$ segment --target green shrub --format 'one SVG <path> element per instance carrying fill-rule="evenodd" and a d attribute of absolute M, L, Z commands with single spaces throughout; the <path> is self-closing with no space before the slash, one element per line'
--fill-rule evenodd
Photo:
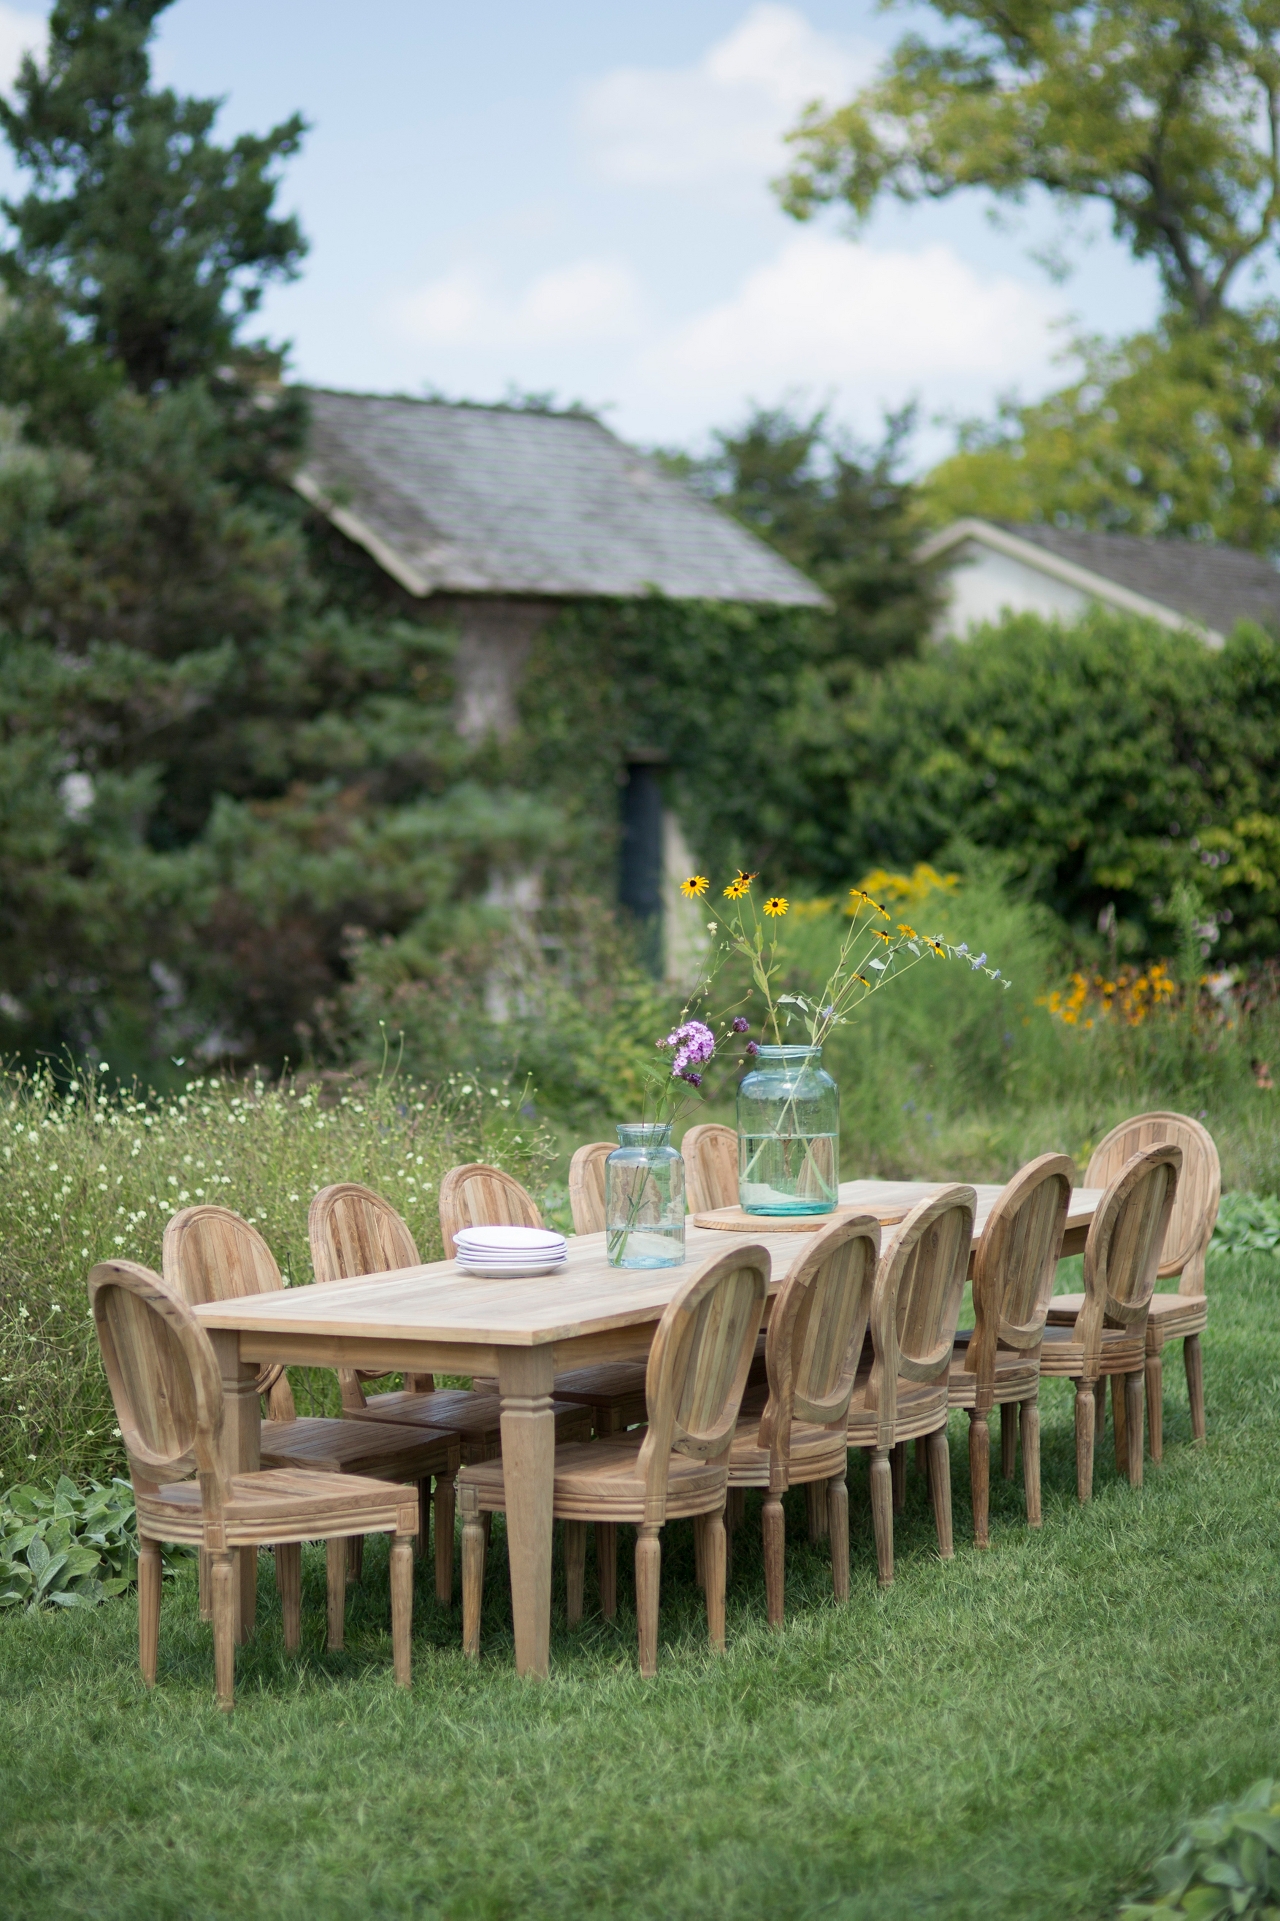
<path fill-rule="evenodd" d="M 347 1076 L 328 1082 L 235 1083 L 216 1076 L 191 1079 L 182 1094 L 164 1098 L 106 1089 L 104 1072 L 59 1087 L 50 1073 L 0 1075 L 0 1477 L 25 1481 L 61 1473 L 106 1478 L 124 1464 L 84 1286 L 95 1261 L 124 1256 L 159 1269 L 164 1225 L 178 1208 L 203 1201 L 228 1205 L 252 1221 L 269 1243 L 288 1285 L 311 1280 L 305 1217 L 316 1190 L 338 1180 L 362 1180 L 385 1194 L 406 1218 L 424 1259 L 440 1257 L 437 1187 L 448 1166 L 477 1157 L 500 1163 L 524 1181 L 541 1182 L 548 1151 L 546 1136 L 521 1113 L 520 1094 L 500 1082 L 478 1082 L 458 1075 L 439 1090 L 387 1074 L 363 1084 Z M 315 1409 L 326 1376 L 301 1379 L 303 1410 Z"/>
<path fill-rule="evenodd" d="M 1218 1218 L 1210 1245 L 1210 1254 L 1280 1253 L 1280 1200 L 1243 1193 L 1228 1193 L 1223 1195 Z"/>
<path fill-rule="evenodd" d="M 107 1487 L 94 1480 L 84 1492 L 63 1475 L 52 1490 L 21 1484 L 0 1494 L 0 1608 L 51 1605 L 66 1608 L 92 1608 L 104 1599 L 124 1592 L 135 1581 L 138 1550 L 135 1501 L 130 1483 L 117 1479 Z M 160 1550 L 167 1570 L 190 1555 L 190 1550 L 167 1545 Z"/>
<path fill-rule="evenodd" d="M 1154 1863 L 1152 1890 L 1139 1901 L 1127 1903 L 1120 1911 L 1126 1921 L 1157 1921 L 1157 1917 L 1184 1916 L 1189 1921 L 1280 1921 L 1280 1785 L 1270 1778 L 1256 1783 L 1239 1800 L 1218 1805 L 1207 1815 L 1191 1822 L 1171 1852 Z"/>

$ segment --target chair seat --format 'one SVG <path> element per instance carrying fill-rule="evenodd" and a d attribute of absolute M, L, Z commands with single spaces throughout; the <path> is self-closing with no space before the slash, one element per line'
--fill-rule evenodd
<path fill-rule="evenodd" d="M 844 1472 L 847 1463 L 848 1441 L 844 1424 L 837 1430 L 793 1419 L 790 1438 L 790 1453 L 787 1471 L 788 1482 L 793 1485 L 825 1480 Z M 729 1485 L 736 1487 L 768 1487 L 770 1483 L 770 1459 L 768 1450 L 760 1447 L 758 1441 L 760 1418 L 758 1413 L 752 1413 L 738 1423 L 729 1458 Z"/>
<path fill-rule="evenodd" d="M 263 1469 L 300 1468 L 338 1474 L 360 1474 L 404 1482 L 457 1471 L 459 1442 L 456 1434 L 428 1427 L 301 1416 L 293 1421 L 264 1421 L 261 1426 L 260 1456 Z"/>
<path fill-rule="evenodd" d="M 609 1436 L 605 1441 L 556 1447 L 554 1473 L 553 1513 L 556 1518 L 588 1521 L 643 1522 L 645 1505 L 645 1482 L 636 1465 L 644 1435 L 638 1433 Z M 723 1504 L 727 1483 L 725 1463 L 710 1464 L 679 1453 L 670 1457 L 666 1518 L 674 1519 L 717 1510 Z M 462 1468 L 457 1484 L 477 1489 L 481 1511 L 504 1511 L 505 1495 L 501 1460 L 492 1460 Z"/>
<path fill-rule="evenodd" d="M 914 1382 L 899 1378 L 897 1385 L 897 1416 L 895 1430 L 895 1442 L 907 1441 L 932 1431 L 945 1423 L 948 1407 L 948 1382 L 946 1376 L 939 1382 Z M 850 1447 L 873 1448 L 877 1445 L 879 1411 L 865 1407 L 865 1398 L 869 1385 L 869 1377 L 861 1377 L 856 1385 L 849 1411 L 848 1442 Z"/>
<path fill-rule="evenodd" d="M 1039 1356 L 1028 1357 L 1015 1351 L 1001 1349 L 996 1354 L 994 1406 L 1036 1398 L 1040 1372 Z M 965 1409 L 976 1406 L 977 1375 L 966 1370 L 963 1352 L 953 1358 L 948 1385 L 948 1406 Z"/>
<path fill-rule="evenodd" d="M 496 1451 L 500 1445 L 500 1400 L 497 1394 L 480 1394 L 464 1389 L 439 1389 L 425 1394 L 402 1389 L 370 1397 L 362 1410 L 349 1410 L 345 1416 L 353 1421 L 386 1422 L 448 1430 L 460 1436 L 466 1451 Z M 552 1403 L 556 1419 L 556 1442 L 589 1438 L 591 1424 L 590 1411 L 586 1406 L 557 1401 Z"/>
<path fill-rule="evenodd" d="M 1183 1296 L 1175 1293 L 1157 1293 L 1152 1296 L 1149 1309 L 1147 1348 L 1157 1347 L 1166 1341 L 1204 1332 L 1207 1325 L 1207 1296 L 1200 1294 Z M 1085 1298 L 1083 1293 L 1056 1297 L 1051 1304 L 1049 1319 L 1052 1324 L 1070 1325 L 1083 1307 Z"/>
<path fill-rule="evenodd" d="M 419 1530 L 417 1489 L 352 1474 L 332 1474 L 291 1467 L 232 1477 L 228 1499 L 222 1509 L 227 1547 L 275 1544 L 384 1531 L 413 1535 Z M 205 1545 L 200 1485 L 195 1479 L 136 1493 L 139 1533 L 161 1541 Z"/>
<path fill-rule="evenodd" d="M 645 1421 L 647 1411 L 645 1393 L 646 1367 L 639 1363 L 616 1363 L 578 1369 L 556 1377 L 553 1390 L 557 1400 L 588 1407 L 597 1412 L 615 1412 L 624 1426 Z"/>
<path fill-rule="evenodd" d="M 1074 1327 L 1046 1326 L 1040 1366 L 1042 1375 L 1076 1378 L 1081 1374 L 1084 1360 L 1084 1345 L 1076 1340 Z M 1143 1366 L 1145 1330 L 1115 1329 L 1103 1327 L 1099 1373 L 1131 1372 Z"/>

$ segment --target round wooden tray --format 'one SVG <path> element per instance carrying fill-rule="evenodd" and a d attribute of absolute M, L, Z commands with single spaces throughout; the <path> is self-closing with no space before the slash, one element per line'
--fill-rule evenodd
<path fill-rule="evenodd" d="M 782 1233 L 812 1234 L 838 1219 L 870 1214 L 883 1225 L 893 1225 L 902 1221 L 910 1210 L 905 1207 L 874 1208 L 864 1204 L 838 1207 L 825 1214 L 804 1216 L 751 1214 L 737 1206 L 694 1215 L 691 1224 L 702 1228 L 733 1233 L 774 1234 Z"/>

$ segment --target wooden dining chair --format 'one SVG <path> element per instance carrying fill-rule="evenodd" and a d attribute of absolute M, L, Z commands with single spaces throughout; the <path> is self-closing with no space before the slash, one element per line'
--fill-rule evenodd
<path fill-rule="evenodd" d="M 603 1436 L 645 1421 L 645 1365 L 624 1362 L 577 1369 L 556 1377 L 555 1395 L 590 1408 L 595 1435 Z M 568 1186 L 575 1235 L 602 1234 L 605 1228 L 605 1162 L 617 1144 L 597 1141 L 578 1148 L 570 1163 Z"/>
<path fill-rule="evenodd" d="M 617 1145 L 606 1141 L 590 1143 L 578 1148 L 571 1159 L 568 1178 L 569 1200 L 575 1235 L 599 1234 L 605 1232 L 605 1163 Z"/>
<path fill-rule="evenodd" d="M 452 1254 L 456 1234 L 462 1227 L 503 1225 L 541 1227 L 543 1220 L 531 1196 L 513 1177 L 494 1167 L 472 1163 L 452 1169 L 441 1183 L 439 1202 L 442 1232 L 447 1252 Z M 597 1436 L 620 1431 L 645 1419 L 644 1368 L 638 1363 L 614 1363 L 576 1369 L 555 1377 L 554 1393 L 558 1401 L 584 1409 Z M 600 1209 L 603 1217 L 603 1157 L 599 1155 Z M 600 1142 L 578 1153 L 595 1154 L 606 1145 Z M 575 1219 L 575 1233 L 602 1229 L 580 1229 Z"/>
<path fill-rule="evenodd" d="M 1093 1152 L 1085 1177 L 1085 1186 L 1105 1189 L 1134 1152 L 1169 1141 L 1183 1149 L 1182 1171 L 1157 1273 L 1157 1281 L 1178 1278 L 1177 1292 L 1153 1292 L 1148 1313 L 1144 1370 L 1146 1417 L 1152 1460 L 1160 1461 L 1163 1453 L 1163 1346 L 1182 1339 L 1193 1440 L 1203 1444 L 1206 1434 L 1201 1337 L 1207 1326 L 1206 1255 L 1216 1221 L 1221 1193 L 1220 1163 L 1215 1143 L 1205 1128 L 1191 1116 L 1156 1110 L 1133 1117 L 1112 1130 Z M 1049 1322 L 1070 1325 L 1084 1304 L 1083 1293 L 1056 1297 L 1050 1304 Z"/>
<path fill-rule="evenodd" d="M 705 1123 L 689 1127 L 682 1139 L 681 1152 L 685 1162 L 687 1206 L 691 1215 L 739 1205 L 738 1140 L 736 1130 L 723 1124 Z"/>
<path fill-rule="evenodd" d="M 268 1366 L 260 1371 L 257 1390 L 268 1397 L 269 1418 L 261 1425 L 260 1456 L 263 1467 L 372 1475 L 382 1480 L 413 1483 L 419 1491 L 418 1551 L 425 1554 L 433 1477 L 451 1487 L 461 1460 L 459 1434 L 440 1427 L 358 1423 L 326 1417 L 298 1417 L 284 1367 Z M 256 1229 L 232 1210 L 205 1203 L 181 1211 L 168 1222 L 163 1239 L 163 1279 L 191 1306 L 281 1290 L 284 1282 L 270 1249 Z M 453 1524 L 450 1504 L 448 1541 L 437 1540 L 437 1561 L 447 1548 L 451 1590 Z M 207 1569 L 202 1563 L 202 1597 L 208 1596 Z"/>
<path fill-rule="evenodd" d="M 724 1648 L 726 1550 L 724 1516 L 729 1455 L 771 1275 L 768 1251 L 751 1242 L 709 1257 L 679 1289 L 664 1311 L 654 1336 L 647 1366 L 648 1425 L 642 1432 L 555 1450 L 552 1514 L 564 1524 L 569 1624 L 582 1619 L 586 1526 L 594 1522 L 602 1612 L 610 1619 L 616 1608 L 616 1527 L 621 1522 L 638 1526 L 635 1565 L 640 1672 L 647 1677 L 656 1673 L 662 1528 L 668 1519 L 696 1517 L 701 1523 L 708 1629 L 713 1647 Z M 463 1468 L 457 1481 L 463 1528 L 463 1647 L 478 1657 L 484 1568 L 483 1513 L 505 1509 L 502 1463 L 487 1462 Z"/>
<path fill-rule="evenodd" d="M 1038 1388 L 1046 1318 L 1066 1225 L 1075 1168 L 1068 1156 L 1047 1153 L 1023 1167 L 1006 1186 L 992 1208 L 974 1255 L 972 1287 L 975 1327 L 957 1341 L 949 1377 L 949 1407 L 968 1410 L 970 1483 L 975 1545 L 985 1549 L 989 1544 L 990 1410 L 1018 1408 L 1027 1524 L 1041 1526 Z"/>
<path fill-rule="evenodd" d="M 210 1556 L 217 1705 L 229 1711 L 234 1701 L 235 1552 L 273 1544 L 280 1559 L 285 1646 L 293 1652 L 300 1644 L 301 1543 L 322 1538 L 327 1546 L 328 1647 L 339 1650 L 343 1644 L 347 1537 L 379 1532 L 391 1533 L 390 1578 L 394 1670 L 397 1683 L 409 1687 L 411 1675 L 412 1541 L 418 1526 L 417 1492 L 377 1478 L 285 1468 L 228 1476 L 223 1466 L 221 1440 L 225 1417 L 224 1390 L 211 1341 L 186 1302 L 156 1274 L 129 1261 L 107 1261 L 94 1266 L 87 1287 L 107 1378 L 129 1463 L 137 1510 L 140 1669 L 147 1687 L 156 1682 L 163 1542 L 194 1544 Z M 253 1588 L 247 1588 L 244 1604 L 252 1611 Z"/>
<path fill-rule="evenodd" d="M 1124 1426 L 1117 1422 L 1117 1465 L 1135 1486 L 1141 1486 L 1143 1462 L 1143 1386 L 1146 1322 L 1162 1247 L 1175 1201 L 1182 1161 L 1182 1147 L 1169 1142 L 1134 1153 L 1109 1184 L 1090 1225 L 1084 1256 L 1084 1292 L 1080 1310 L 1070 1326 L 1048 1324 L 1041 1353 L 1041 1375 L 1076 1380 L 1075 1419 L 1078 1497 L 1082 1503 L 1091 1500 L 1097 1408 L 1108 1377 L 1123 1381 Z"/>
<path fill-rule="evenodd" d="M 918 1204 L 906 1217 L 879 1258 L 871 1305 L 872 1364 L 856 1382 L 849 1409 L 848 1444 L 871 1454 L 870 1484 L 880 1586 L 888 1586 L 894 1579 L 893 1512 L 902 1505 L 905 1483 L 905 1443 L 924 1437 L 939 1553 L 947 1560 L 954 1556 L 947 1426 L 949 1381 L 959 1310 L 969 1265 L 976 1200 L 974 1188 L 956 1183 Z"/>
<path fill-rule="evenodd" d="M 314 1197 L 308 1212 L 308 1232 L 315 1278 L 321 1283 L 349 1280 L 422 1264 L 407 1224 L 387 1200 L 362 1184 L 347 1182 L 330 1185 Z M 437 1387 L 431 1374 L 407 1375 L 401 1389 L 370 1395 L 366 1384 L 377 1376 L 339 1369 L 344 1417 L 355 1422 L 443 1428 L 459 1437 L 462 1462 L 491 1458 L 500 1452 L 500 1403 L 495 1384 L 488 1390 Z M 434 1487 L 437 1596 L 446 1604 L 451 1600 L 455 1522 L 454 1481 L 441 1476 Z M 591 1416 L 576 1403 L 555 1402 L 558 1439 L 587 1438 Z"/>
<path fill-rule="evenodd" d="M 765 1489 L 762 1519 L 768 1621 L 781 1627 L 785 1605 L 785 1517 L 781 1496 L 793 1485 L 817 1486 L 826 1500 L 835 1599 L 848 1599 L 850 1581 L 847 1473 L 848 1410 L 867 1329 L 880 1245 L 880 1225 L 873 1216 L 850 1216 L 834 1222 L 817 1233 L 773 1304 L 766 1335 L 767 1398 L 748 1390 L 729 1456 L 727 1514 L 731 1532 L 744 1489 Z"/>

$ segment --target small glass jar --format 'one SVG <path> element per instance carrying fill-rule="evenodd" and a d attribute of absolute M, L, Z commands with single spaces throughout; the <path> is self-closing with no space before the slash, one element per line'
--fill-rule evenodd
<path fill-rule="evenodd" d="M 839 1098 L 837 1085 L 821 1066 L 821 1046 L 801 1045 L 761 1045 L 756 1065 L 740 1084 L 737 1097 L 740 1206 L 754 1215 L 821 1215 L 832 1211 L 838 1202 L 839 1154 Z"/>
<path fill-rule="evenodd" d="M 605 1161 L 605 1216 L 607 1255 L 610 1266 L 628 1269 L 678 1267 L 685 1259 L 685 1186 L 683 1157 L 670 1143 L 671 1124 L 621 1124 L 617 1128 L 619 1145 Z"/>

